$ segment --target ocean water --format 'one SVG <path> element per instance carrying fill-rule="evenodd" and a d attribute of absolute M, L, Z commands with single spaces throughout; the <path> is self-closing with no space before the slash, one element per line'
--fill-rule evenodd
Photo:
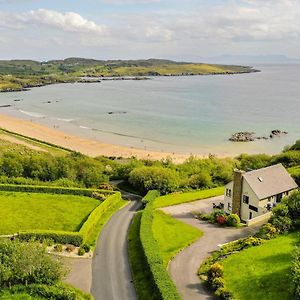
<path fill-rule="evenodd" d="M 11 104 L 11 108 L 0 108 L 0 113 L 7 114 L 26 119 L 83 137 L 95 139 L 103 142 L 144 149 L 180 153 L 234 155 L 240 153 L 278 153 L 286 144 L 291 144 L 300 137 L 300 65 L 259 65 L 255 66 L 263 72 L 249 74 L 181 77 L 155 77 L 151 80 L 139 81 L 104 81 L 100 83 L 80 84 L 61 84 L 35 88 L 25 92 L 7 93 L 0 93 L 0 105 Z M 268 136 L 273 128 L 288 131 L 288 135 L 268 140 L 262 140 L 246 143 L 235 143 L 227 141 L 232 133 L 239 131 L 251 131 Z"/>

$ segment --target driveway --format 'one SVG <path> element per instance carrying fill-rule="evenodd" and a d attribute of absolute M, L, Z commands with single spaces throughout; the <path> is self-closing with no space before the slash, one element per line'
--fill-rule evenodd
<path fill-rule="evenodd" d="M 192 212 L 197 211 L 202 211 L 209 212 L 212 208 L 212 203 L 218 203 L 222 201 L 223 196 L 218 197 L 214 197 L 206 200 L 202 200 L 184 204 L 162 208 L 163 211 L 170 214 L 177 219 L 195 227 L 204 232 L 204 235 L 194 243 L 179 253 L 169 264 L 168 270 L 179 292 L 184 300 L 195 300 L 214 299 L 211 294 L 206 291 L 197 274 L 198 269 L 201 264 L 213 251 L 218 249 L 218 245 L 222 244 L 253 234 L 257 229 L 257 227 L 246 227 L 241 229 L 229 228 L 224 228 L 195 219 Z"/>
<path fill-rule="evenodd" d="M 98 240 L 93 259 L 92 272 L 92 283 L 91 292 L 96 300 L 133 300 L 137 299 L 135 289 L 133 284 L 131 272 L 128 259 L 127 242 L 127 234 L 130 223 L 134 214 L 140 205 L 140 202 L 133 201 L 115 214 L 104 227 Z M 136 198 L 136 195 L 133 195 L 126 193 L 125 197 L 132 198 Z"/>

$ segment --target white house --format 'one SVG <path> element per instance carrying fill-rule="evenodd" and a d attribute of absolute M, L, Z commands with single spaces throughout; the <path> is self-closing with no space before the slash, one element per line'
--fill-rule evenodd
<path fill-rule="evenodd" d="M 289 195 L 290 192 L 298 188 L 297 184 L 283 166 L 281 163 L 273 166 L 247 172 L 239 170 L 234 170 L 234 180 L 225 186 L 224 205 L 224 210 L 229 213 L 235 213 L 239 215 L 242 221 L 246 222 L 252 219 L 265 214 L 269 212 L 274 206 L 281 201 L 282 197 Z"/>

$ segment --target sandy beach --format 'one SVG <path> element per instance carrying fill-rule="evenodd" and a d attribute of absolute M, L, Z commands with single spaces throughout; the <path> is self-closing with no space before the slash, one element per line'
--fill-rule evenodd
<path fill-rule="evenodd" d="M 187 159 L 190 155 L 182 154 L 150 151 L 102 143 L 88 139 L 81 138 L 73 135 L 69 135 L 61 131 L 37 124 L 31 121 L 23 120 L 1 114 L 0 117 L 0 127 L 7 130 L 33 138 L 67 148 L 71 150 L 80 152 L 93 157 L 104 155 L 102 156 L 111 156 L 128 158 L 134 156 L 140 159 L 145 159 L 160 160 L 169 157 L 176 163 L 180 163 Z M 16 140 L 11 142 L 17 142 Z"/>

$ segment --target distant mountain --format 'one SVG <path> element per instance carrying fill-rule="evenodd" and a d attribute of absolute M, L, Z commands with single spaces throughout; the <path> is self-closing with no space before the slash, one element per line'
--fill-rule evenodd
<path fill-rule="evenodd" d="M 291 63 L 300 62 L 300 59 L 296 59 L 290 58 L 284 55 L 277 55 L 271 54 L 273 55 L 220 55 L 220 56 L 201 58 L 205 61 L 211 63 L 233 64 L 244 64 L 263 63 Z"/>

